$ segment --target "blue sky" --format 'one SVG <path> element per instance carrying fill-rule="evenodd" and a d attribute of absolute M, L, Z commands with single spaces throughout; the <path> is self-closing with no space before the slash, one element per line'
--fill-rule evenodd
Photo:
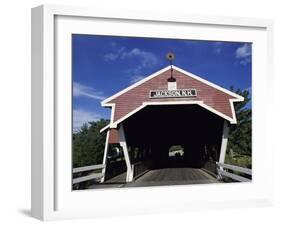
<path fill-rule="evenodd" d="M 82 35 L 73 34 L 72 40 L 73 104 L 73 127 L 74 131 L 79 129 L 82 124 L 90 121 L 94 121 L 100 118 L 110 118 L 110 109 L 101 107 L 100 102 L 106 98 L 125 88 L 135 82 L 169 65 L 165 57 L 167 52 L 172 51 L 176 56 L 174 65 L 191 72 L 218 85 L 228 89 L 232 85 L 236 88 L 246 89 L 251 90 L 251 44 L 248 43 L 209 41 L 144 38 L 115 37 L 111 36 Z"/>

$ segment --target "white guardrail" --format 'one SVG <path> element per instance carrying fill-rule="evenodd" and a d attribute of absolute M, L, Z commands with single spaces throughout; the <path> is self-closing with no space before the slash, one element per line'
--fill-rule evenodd
<path fill-rule="evenodd" d="M 252 175 L 252 170 L 247 168 L 240 167 L 238 166 L 232 165 L 216 162 L 218 175 L 221 179 L 222 177 L 223 176 L 228 177 L 234 180 L 242 182 L 250 182 L 251 180 L 251 179 L 244 177 L 241 176 L 236 174 L 225 171 L 224 169 L 227 169 L 242 173 L 249 175 Z"/>
<path fill-rule="evenodd" d="M 94 179 L 100 179 L 104 176 L 102 172 L 100 173 L 92 173 L 88 175 L 80 177 L 74 178 L 73 179 L 73 184 L 75 184 L 86 181 Z M 104 169 L 105 165 L 101 164 L 99 165 L 95 165 L 87 166 L 83 167 L 73 168 L 73 173 L 77 173 L 89 171 L 101 169 L 101 170 Z"/>

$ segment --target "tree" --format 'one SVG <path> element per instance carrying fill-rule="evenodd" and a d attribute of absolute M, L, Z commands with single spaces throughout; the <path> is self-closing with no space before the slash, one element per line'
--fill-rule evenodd
<path fill-rule="evenodd" d="M 230 151 L 230 149 L 239 154 L 251 156 L 252 152 L 252 110 L 248 105 L 251 100 L 250 98 L 250 94 L 249 90 L 245 89 L 245 90 L 238 89 L 236 90 L 235 91 L 233 87 L 230 87 L 230 90 L 244 97 L 244 101 L 242 102 L 236 102 L 234 108 L 235 106 L 235 110 L 237 119 L 237 124 L 234 124 L 230 126 L 228 147 L 227 150 Z"/>
<path fill-rule="evenodd" d="M 100 129 L 106 126 L 109 122 L 109 120 L 101 119 L 95 122 L 89 122 L 88 124 L 84 124 L 81 128 L 77 133 L 73 133 L 73 141 L 72 146 L 73 144 L 73 168 L 77 167 L 89 165 L 101 164 L 102 162 L 104 150 L 105 141 L 106 137 L 106 133 L 100 133 Z"/>

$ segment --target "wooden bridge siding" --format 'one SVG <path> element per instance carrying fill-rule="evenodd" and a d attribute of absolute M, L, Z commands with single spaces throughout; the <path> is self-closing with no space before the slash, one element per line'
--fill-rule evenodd
<path fill-rule="evenodd" d="M 116 104 L 114 116 L 114 121 L 116 121 L 124 116 L 138 107 L 142 105 L 143 102 L 157 101 L 154 99 L 149 98 L 149 90 L 158 90 L 167 89 L 167 80 L 170 76 L 170 71 L 168 70 L 146 82 L 132 89 L 110 101 L 109 103 L 114 103 Z M 232 118 L 231 105 L 230 107 L 229 99 L 234 98 L 234 97 L 227 94 L 204 83 L 188 76 L 176 70 L 174 70 L 173 76 L 177 79 L 177 83 L 178 89 L 183 89 L 187 87 L 197 89 L 197 96 L 190 98 L 180 98 L 181 101 L 185 100 L 190 101 L 190 100 L 197 101 L 204 101 L 204 103 L 222 113 Z M 163 98 L 156 100 L 164 102 L 169 101 L 178 101 L 178 98 Z"/>

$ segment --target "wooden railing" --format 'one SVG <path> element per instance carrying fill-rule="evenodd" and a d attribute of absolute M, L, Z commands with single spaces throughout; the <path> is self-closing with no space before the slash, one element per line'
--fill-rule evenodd
<path fill-rule="evenodd" d="M 152 160 L 146 160 L 144 161 L 140 161 L 136 163 L 132 164 L 133 178 L 139 177 L 140 176 L 147 172 L 151 169 L 152 164 Z"/>
<path fill-rule="evenodd" d="M 95 173 L 91 173 L 85 176 L 77 177 L 78 178 L 73 178 L 73 184 L 81 183 L 82 182 L 92 180 L 99 180 L 104 176 L 103 172 L 98 173 L 94 172 Z M 99 165 L 92 165 L 83 167 L 73 168 L 73 173 L 81 173 L 89 171 L 99 170 L 103 170 L 105 167 L 105 165 L 101 164 Z"/>
<path fill-rule="evenodd" d="M 217 167 L 217 171 L 219 178 L 227 177 L 232 179 L 236 181 L 245 182 L 249 182 L 252 180 L 250 179 L 227 171 L 225 170 L 230 170 L 241 173 L 252 176 L 252 170 L 247 168 L 240 167 L 238 166 L 232 165 L 216 162 Z"/>

